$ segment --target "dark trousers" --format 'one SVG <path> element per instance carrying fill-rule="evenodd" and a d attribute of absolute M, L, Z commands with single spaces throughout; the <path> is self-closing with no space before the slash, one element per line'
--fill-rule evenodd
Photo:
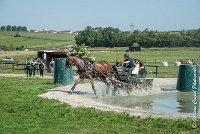
<path fill-rule="evenodd" d="M 143 70 L 138 73 L 140 74 L 142 78 L 145 78 L 147 74 L 147 71 L 145 70 Z"/>
<path fill-rule="evenodd" d="M 35 76 L 35 72 L 36 68 L 33 68 L 31 74 L 32 72 L 33 76 Z"/>
<path fill-rule="evenodd" d="M 28 68 L 26 70 L 27 77 L 31 77 L 31 70 L 32 69 Z"/>
<path fill-rule="evenodd" d="M 134 68 L 133 67 L 131 68 L 125 68 L 124 71 L 127 72 L 127 75 L 131 76 L 132 72 Z"/>
<path fill-rule="evenodd" d="M 40 70 L 40 76 L 44 77 L 43 76 L 43 74 L 44 70 Z"/>

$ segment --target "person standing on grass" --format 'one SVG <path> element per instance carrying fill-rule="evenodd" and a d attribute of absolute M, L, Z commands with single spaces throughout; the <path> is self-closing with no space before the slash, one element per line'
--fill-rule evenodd
<path fill-rule="evenodd" d="M 54 75 L 55 62 L 53 58 L 52 59 L 49 65 L 50 65 L 51 75 Z"/>
<path fill-rule="evenodd" d="M 43 74 L 45 66 L 42 60 L 41 60 L 39 64 L 39 66 L 40 76 L 43 77 Z"/>
<path fill-rule="evenodd" d="M 29 57 L 26 62 L 26 66 L 25 66 L 27 77 L 31 77 L 31 60 L 30 62 Z"/>
<path fill-rule="evenodd" d="M 31 71 L 33 76 L 35 76 L 36 65 L 37 63 L 34 58 L 33 61 L 31 63 Z"/>

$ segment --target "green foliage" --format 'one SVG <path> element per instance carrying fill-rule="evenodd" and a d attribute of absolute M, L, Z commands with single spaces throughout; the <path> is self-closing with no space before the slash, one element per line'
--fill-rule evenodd
<path fill-rule="evenodd" d="M 132 47 L 139 47 L 139 44 L 136 42 L 132 44 Z"/>
<path fill-rule="evenodd" d="M 7 25 L 6 27 L 6 31 L 11 31 L 11 25 Z"/>
<path fill-rule="evenodd" d="M 8 25 L 6 26 L 1 26 L 1 31 L 22 31 L 26 32 L 27 31 L 27 27 L 25 26 L 14 26 Z"/>
<path fill-rule="evenodd" d="M 10 51 L 10 49 L 9 45 L 2 45 L 4 44 L 0 45 L 0 50 L 6 51 Z"/>
<path fill-rule="evenodd" d="M 21 47 L 16 47 L 16 50 L 18 51 L 22 51 L 26 48 L 23 46 L 19 46 Z"/>
<path fill-rule="evenodd" d="M 102 134 L 118 133 L 121 134 L 131 134 L 135 133 L 146 134 L 151 134 L 156 132 L 158 134 L 168 133 L 172 134 L 187 133 L 192 133 L 196 134 L 200 133 L 199 127 L 195 129 L 191 128 L 192 120 L 188 120 L 174 119 L 176 120 L 157 118 L 151 118 L 151 117 L 143 119 L 139 117 L 134 116 L 130 116 L 125 113 L 104 112 L 93 108 L 73 108 L 67 104 L 61 103 L 55 100 L 50 100 L 38 97 L 39 95 L 47 91 L 47 89 L 57 87 L 53 84 L 52 80 L 35 78 L 24 79 L 18 78 L 4 78 L 0 77 L 0 86 L 1 84 L 0 93 L 0 132 L 5 133 L 26 134 L 37 133 L 62 134 L 60 133 L 69 134 L 95 134 L 93 133 Z M 198 120 L 197 125 L 200 126 L 200 121 Z"/>
<path fill-rule="evenodd" d="M 12 26 L 11 30 L 12 28 L 12 31 L 17 31 L 17 27 L 16 26 Z"/>
<path fill-rule="evenodd" d="M 80 34 L 75 37 L 76 42 L 79 46 L 81 44 L 86 44 L 87 46 L 94 47 L 125 47 L 130 46 L 135 42 L 139 43 L 141 46 L 146 48 L 153 47 L 200 47 L 200 29 L 196 30 L 192 30 L 175 32 L 159 32 L 150 30 L 147 28 L 143 31 L 135 30 L 133 33 L 120 31 L 119 29 L 110 27 L 102 28 L 101 27 L 93 28 L 89 26 L 87 26 Z"/>
<path fill-rule="evenodd" d="M 17 31 L 22 31 L 22 26 L 17 26 Z"/>
<path fill-rule="evenodd" d="M 27 31 L 27 27 L 25 26 L 24 26 L 21 28 L 23 29 L 21 30 L 26 32 Z"/>
<path fill-rule="evenodd" d="M 6 27 L 5 26 L 1 26 L 1 31 L 6 31 Z"/>
<path fill-rule="evenodd" d="M 18 32 L 17 32 L 14 37 L 21 37 L 21 34 Z"/>
<path fill-rule="evenodd" d="M 121 43 L 123 43 L 125 37 L 124 35 L 120 35 L 120 31 L 119 29 L 110 27 L 104 28 L 96 27 L 98 28 L 93 28 L 89 26 L 87 28 L 78 35 L 75 37 L 76 43 L 77 44 L 79 45 L 84 44 L 87 46 L 94 47 L 109 47 L 120 46 Z"/>
<path fill-rule="evenodd" d="M 69 47 L 68 52 L 77 53 L 78 54 L 78 58 L 79 57 L 86 60 L 95 61 L 96 59 L 96 57 L 93 57 L 91 52 L 83 45 L 75 45 L 77 44 L 73 45 L 70 49 Z"/>

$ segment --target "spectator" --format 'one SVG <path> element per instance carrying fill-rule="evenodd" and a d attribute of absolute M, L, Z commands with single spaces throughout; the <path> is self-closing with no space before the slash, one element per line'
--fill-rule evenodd
<path fill-rule="evenodd" d="M 34 77 L 35 75 L 36 65 L 37 63 L 34 58 L 33 61 L 31 63 L 31 71 L 33 75 Z"/>
<path fill-rule="evenodd" d="M 41 60 L 39 64 L 39 66 L 40 76 L 43 77 L 43 74 L 45 66 L 42 60 Z"/>
<path fill-rule="evenodd" d="M 30 62 L 29 57 L 26 62 L 26 66 L 25 66 L 27 77 L 31 77 L 31 60 Z"/>
<path fill-rule="evenodd" d="M 55 62 L 53 58 L 52 59 L 49 65 L 50 65 L 51 75 L 54 75 Z"/>

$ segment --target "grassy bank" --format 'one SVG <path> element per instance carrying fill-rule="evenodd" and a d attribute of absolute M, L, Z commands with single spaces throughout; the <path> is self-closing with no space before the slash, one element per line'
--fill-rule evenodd
<path fill-rule="evenodd" d="M 32 78 L 28 79 L 14 78 L 0 78 L 0 86 L 1 84 L 0 93 L 0 133 L 4 134 L 9 133 L 23 134 L 34 133 L 38 133 L 61 134 L 72 133 L 76 134 L 79 133 L 83 134 L 96 133 L 102 133 L 100 134 L 111 133 L 127 134 L 140 133 L 148 134 L 155 133 L 170 133 L 196 133 L 196 134 L 200 133 L 199 127 L 195 129 L 191 128 L 192 120 L 173 120 L 157 118 L 149 118 L 143 119 L 139 117 L 132 117 L 124 113 L 123 114 L 119 114 L 111 112 L 104 112 L 90 108 L 73 108 L 66 104 L 62 104 L 55 100 L 49 100 L 41 98 L 38 95 L 45 92 L 49 88 L 55 87 L 51 80 L 43 79 L 36 79 Z M 198 121 L 198 126 L 200 125 L 200 121 Z"/>
<path fill-rule="evenodd" d="M 36 50 L 48 48 L 55 47 L 61 47 L 66 45 L 70 45 L 73 44 L 75 35 L 63 34 L 55 34 L 40 32 L 41 33 L 25 32 L 20 32 L 21 37 L 14 37 L 16 34 L 16 32 L 0 32 L 0 45 L 5 45 L 10 47 L 11 46 L 14 48 L 22 46 L 24 46 L 24 48 L 33 49 L 31 50 Z"/>

